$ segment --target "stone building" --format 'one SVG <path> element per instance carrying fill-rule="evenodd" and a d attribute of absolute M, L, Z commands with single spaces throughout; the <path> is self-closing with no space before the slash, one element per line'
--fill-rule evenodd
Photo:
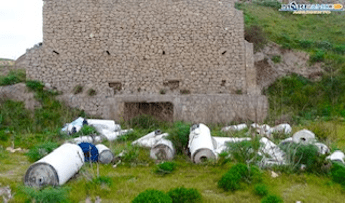
<path fill-rule="evenodd" d="M 242 12 L 234 9 L 234 0 L 71 0 L 44 0 L 43 13 L 43 42 L 41 46 L 30 49 L 26 54 L 27 77 L 47 83 L 65 93 L 63 97 L 70 105 L 83 109 L 89 113 L 116 120 L 128 119 L 139 113 L 148 113 L 167 120 L 186 120 L 194 122 L 228 122 L 235 119 L 250 119 L 257 122 L 265 118 L 267 110 L 267 98 L 261 95 L 257 85 L 253 57 L 253 45 L 244 40 L 244 25 Z M 83 87 L 83 92 L 75 95 L 72 90 L 78 86 Z M 89 95 L 91 89 L 95 90 L 96 96 Z"/>

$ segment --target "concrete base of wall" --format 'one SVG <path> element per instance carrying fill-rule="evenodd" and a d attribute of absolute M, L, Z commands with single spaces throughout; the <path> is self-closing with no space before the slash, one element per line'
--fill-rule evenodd
<path fill-rule="evenodd" d="M 228 123 L 232 121 L 249 120 L 256 122 L 261 122 L 266 118 L 268 107 L 268 102 L 266 97 L 262 95 L 245 95 L 223 94 L 210 94 L 206 95 L 202 94 L 192 94 L 188 95 L 116 95 L 112 97 L 105 98 L 87 97 L 79 97 L 75 95 L 69 95 L 62 98 L 71 106 L 80 108 L 91 114 L 97 114 L 106 119 L 112 119 L 118 122 L 126 118 L 125 111 L 125 103 L 160 103 L 169 102 L 173 104 L 173 121 L 181 120 L 195 123 L 199 122 L 206 123 Z"/>

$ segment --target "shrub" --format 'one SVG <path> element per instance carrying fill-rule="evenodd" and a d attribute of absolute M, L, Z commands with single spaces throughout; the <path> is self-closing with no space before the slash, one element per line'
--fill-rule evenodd
<path fill-rule="evenodd" d="M 267 42 L 267 40 L 264 33 L 260 27 L 256 25 L 251 25 L 253 26 L 247 27 L 245 29 L 245 40 L 247 40 L 249 42 L 254 44 L 254 51 L 256 52 L 260 50 L 264 47 Z"/>
<path fill-rule="evenodd" d="M 196 203 L 201 202 L 202 197 L 200 193 L 197 189 L 191 188 L 188 189 L 183 187 L 179 187 L 171 190 L 167 193 L 171 198 L 173 203 Z"/>
<path fill-rule="evenodd" d="M 276 195 L 269 195 L 265 197 L 264 197 L 261 202 L 262 203 L 283 203 L 283 199 L 280 197 Z"/>
<path fill-rule="evenodd" d="M 345 45 L 344 44 L 342 45 L 338 45 L 334 46 L 333 51 L 339 54 L 345 54 Z"/>
<path fill-rule="evenodd" d="M 333 181 L 340 184 L 344 187 L 345 187 L 345 169 L 344 165 L 340 164 L 342 163 L 333 162 L 332 168 L 331 171 L 331 176 Z"/>
<path fill-rule="evenodd" d="M 30 80 L 26 82 L 26 86 L 31 90 L 36 92 L 41 91 L 43 90 L 44 86 L 44 84 L 39 81 L 34 80 Z"/>
<path fill-rule="evenodd" d="M 88 125 L 83 125 L 83 126 L 77 133 L 73 134 L 73 137 L 77 137 L 85 135 L 97 135 L 99 134 L 95 128 L 95 127 Z"/>
<path fill-rule="evenodd" d="M 313 42 L 309 40 L 299 40 L 299 43 L 300 47 L 305 48 L 310 48 L 312 46 Z"/>
<path fill-rule="evenodd" d="M 11 135 L 9 132 L 9 131 L 4 130 L 0 130 L 0 140 L 3 141 L 7 141 Z M 0 123 L 0 128 L 1 126 L 1 121 Z"/>
<path fill-rule="evenodd" d="M 317 42 L 316 45 L 317 48 L 329 50 L 332 49 L 332 44 L 330 42 L 326 41 L 319 41 L 321 42 Z"/>
<path fill-rule="evenodd" d="M 165 163 L 161 163 L 157 165 L 156 166 L 155 173 L 162 175 L 168 174 L 173 172 L 175 170 L 176 166 L 177 165 L 173 162 L 163 162 Z"/>
<path fill-rule="evenodd" d="M 18 83 L 23 82 L 25 81 L 26 75 L 24 70 L 15 70 L 17 71 L 11 70 L 8 74 L 7 76 L 0 76 L 0 86 L 4 86 L 11 85 Z"/>
<path fill-rule="evenodd" d="M 259 196 L 263 197 L 267 195 L 268 193 L 268 189 L 267 185 L 263 184 L 256 184 L 254 187 L 254 193 Z"/>
<path fill-rule="evenodd" d="M 272 56 L 271 60 L 275 63 L 280 63 L 281 61 L 281 56 L 279 55 L 276 55 Z"/>
<path fill-rule="evenodd" d="M 110 186 L 111 186 L 113 182 L 111 178 L 107 176 L 100 176 L 96 178 L 95 177 L 92 181 L 92 184 L 96 184 L 100 185 L 104 184 Z"/>
<path fill-rule="evenodd" d="M 243 93 L 241 89 L 239 89 L 234 92 L 237 94 L 242 95 Z"/>
<path fill-rule="evenodd" d="M 78 85 L 74 87 L 73 90 L 73 94 L 78 94 L 82 92 L 83 90 L 83 86 L 79 85 Z"/>
<path fill-rule="evenodd" d="M 168 195 L 161 191 L 153 189 L 148 189 L 143 192 L 140 193 L 136 198 L 132 200 L 132 203 L 172 203 L 172 200 L 169 195 Z"/>
<path fill-rule="evenodd" d="M 325 57 L 325 52 L 322 50 L 317 50 L 316 52 L 311 55 L 309 60 L 313 63 L 317 62 L 321 62 L 324 61 Z"/>
<path fill-rule="evenodd" d="M 126 163 L 128 163 L 136 161 L 139 156 L 139 147 L 137 146 L 133 146 L 129 143 L 126 148 L 122 157 L 121 158 L 122 161 Z"/>
<path fill-rule="evenodd" d="M 190 125 L 186 123 L 182 122 L 178 121 L 180 122 L 175 122 L 173 127 L 170 131 L 169 134 L 168 139 L 171 140 L 175 148 L 177 153 L 180 153 L 187 154 L 187 147 L 189 139 L 190 129 Z"/>
<path fill-rule="evenodd" d="M 89 90 L 88 88 L 87 95 L 90 96 L 95 96 L 97 94 L 96 90 L 95 90 L 91 88 Z"/>
<path fill-rule="evenodd" d="M 237 190 L 241 188 L 241 183 L 244 182 L 250 183 L 251 182 L 261 182 L 262 178 L 262 175 L 260 171 L 257 167 L 251 166 L 253 167 L 248 168 L 248 166 L 242 163 L 240 163 L 235 165 L 227 172 L 226 172 L 218 182 L 218 186 L 222 188 L 227 191 L 233 191 Z"/>
<path fill-rule="evenodd" d="M 258 137 L 249 141 L 245 141 L 239 142 L 228 143 L 228 153 L 231 154 L 232 159 L 238 162 L 243 163 L 248 163 L 246 162 L 250 160 L 253 161 L 258 161 L 260 158 L 257 153 L 260 147 L 260 141 Z"/>
<path fill-rule="evenodd" d="M 59 146 L 59 144 L 52 142 L 47 142 L 36 146 L 29 150 L 30 151 L 26 154 L 31 162 L 33 162 L 37 161 L 45 156 L 51 152 Z"/>
<path fill-rule="evenodd" d="M 161 89 L 160 92 L 160 94 L 164 95 L 165 93 L 166 95 L 166 90 L 165 89 Z"/>
<path fill-rule="evenodd" d="M 40 203 L 53 203 L 68 202 L 67 197 L 68 199 L 68 188 L 63 188 L 57 187 L 59 188 L 54 188 L 50 187 L 39 190 L 33 188 L 27 187 L 21 187 L 21 191 L 25 193 L 28 199 L 32 201 Z"/>

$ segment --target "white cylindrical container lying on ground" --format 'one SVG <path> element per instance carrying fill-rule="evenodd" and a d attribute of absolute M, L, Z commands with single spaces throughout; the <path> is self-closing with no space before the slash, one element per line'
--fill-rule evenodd
<path fill-rule="evenodd" d="M 292 136 L 293 142 L 297 143 L 306 144 L 311 144 L 315 142 L 316 142 L 315 135 L 314 133 L 308 130 L 304 129 L 302 130 L 301 130 L 297 132 Z"/>
<path fill-rule="evenodd" d="M 100 131 L 102 129 L 106 129 L 112 132 L 121 130 L 121 126 L 117 124 L 112 120 L 107 120 L 91 119 L 87 119 L 88 126 L 89 125 L 93 126 L 98 130 L 96 131 Z"/>
<path fill-rule="evenodd" d="M 100 163 L 107 164 L 111 163 L 111 162 L 114 158 L 114 156 L 110 149 L 104 145 L 102 144 L 97 144 L 99 145 L 96 145 L 97 150 L 98 149 L 99 156 L 98 154 L 98 160 Z"/>
<path fill-rule="evenodd" d="M 338 150 L 334 152 L 329 156 L 326 158 L 329 159 L 333 161 L 337 161 L 342 163 L 345 164 L 344 160 L 345 156 L 343 152 L 339 150 Z"/>
<path fill-rule="evenodd" d="M 115 132 L 111 132 L 102 134 L 108 141 L 113 141 L 117 139 L 119 137 L 128 133 L 133 132 L 133 129 L 129 129 L 127 130 L 123 130 Z"/>
<path fill-rule="evenodd" d="M 172 160 L 174 157 L 175 153 L 175 149 L 171 141 L 164 138 L 162 138 L 158 140 L 151 149 L 150 153 L 150 157 L 153 159 L 160 160 Z"/>
<path fill-rule="evenodd" d="M 83 142 L 94 143 L 98 143 L 102 141 L 102 140 L 101 136 L 93 136 L 95 137 L 89 136 L 79 136 L 81 137 L 74 138 L 71 142 L 78 144 Z"/>
<path fill-rule="evenodd" d="M 188 146 L 191 154 L 191 158 L 193 162 L 198 163 L 200 163 L 211 159 L 215 160 L 217 155 L 213 152 L 215 148 L 213 140 L 211 136 L 209 128 L 205 125 L 200 123 L 201 124 L 196 124 L 191 127 L 189 138 L 189 142 Z"/>
<path fill-rule="evenodd" d="M 33 187 L 42 187 L 48 185 L 56 186 L 58 185 L 62 185 L 65 183 L 80 170 L 84 163 L 84 154 L 82 150 L 78 145 L 67 143 L 65 143 L 43 158 L 31 165 L 26 172 L 24 177 L 24 181 L 25 185 Z"/>

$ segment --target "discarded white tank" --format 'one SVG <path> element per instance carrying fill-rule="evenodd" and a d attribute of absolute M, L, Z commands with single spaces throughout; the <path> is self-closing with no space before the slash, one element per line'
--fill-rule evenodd
<path fill-rule="evenodd" d="M 222 152 L 226 150 L 228 147 L 228 143 L 233 143 L 245 141 L 249 141 L 252 139 L 250 138 L 246 138 L 228 137 L 213 137 L 213 139 L 215 142 L 214 147 L 215 145 L 215 150 L 214 150 L 217 156 Z"/>
<path fill-rule="evenodd" d="M 33 187 L 42 187 L 48 185 L 56 186 L 58 185 L 62 185 L 67 182 L 70 178 L 78 172 L 84 163 L 84 154 L 82 150 L 78 145 L 67 143 L 65 143 L 46 156 L 40 160 L 31 165 L 26 172 L 24 179 L 25 185 Z"/>
<path fill-rule="evenodd" d="M 89 125 L 94 126 L 99 133 L 101 133 L 102 130 L 105 129 L 112 132 L 119 131 L 121 130 L 121 126 L 117 124 L 112 120 L 107 120 L 91 119 L 87 119 L 88 126 Z"/>
<path fill-rule="evenodd" d="M 156 130 L 132 142 L 132 145 L 137 145 L 143 147 L 151 148 L 161 139 L 168 136 L 168 134 L 167 133 L 163 133 L 159 130 Z"/>
<path fill-rule="evenodd" d="M 101 136 L 94 136 L 96 137 L 88 136 L 79 136 L 81 137 L 74 138 L 72 141 L 73 143 L 78 144 L 83 142 L 94 143 L 98 143 L 102 141 L 102 140 Z"/>
<path fill-rule="evenodd" d="M 107 164 L 111 163 L 111 162 L 114 158 L 114 156 L 110 149 L 104 145 L 102 144 L 97 144 L 99 145 L 96 145 L 97 150 L 98 149 L 99 156 L 98 154 L 98 160 L 100 163 Z"/>
<path fill-rule="evenodd" d="M 239 125 L 235 125 L 224 127 L 220 130 L 223 132 L 230 131 L 239 131 L 247 128 L 247 125 L 245 124 L 237 124 Z"/>
<path fill-rule="evenodd" d="M 280 124 L 270 129 L 269 132 L 270 134 L 276 132 L 282 133 L 289 134 L 291 133 L 292 129 L 290 125 L 286 123 L 282 124 Z"/>
<path fill-rule="evenodd" d="M 132 130 L 134 129 L 129 129 L 127 130 L 123 130 L 115 132 L 111 132 L 103 134 L 104 137 L 109 141 L 113 141 L 117 139 L 119 137 L 123 135 L 127 134 L 134 131 Z"/>
<path fill-rule="evenodd" d="M 214 151 L 215 147 L 211 136 L 209 128 L 205 125 L 201 123 L 200 124 L 196 124 L 191 127 L 189 138 L 189 142 L 188 146 L 191 154 L 191 158 L 193 162 L 198 163 L 208 160 L 216 159 L 216 155 Z"/>
<path fill-rule="evenodd" d="M 292 136 L 293 142 L 297 143 L 306 144 L 311 144 L 316 142 L 315 135 L 314 133 L 308 130 L 304 129 L 302 130 L 301 130 L 297 132 Z"/>
<path fill-rule="evenodd" d="M 319 153 L 323 155 L 329 153 L 330 151 L 328 147 L 326 147 L 328 146 L 322 143 L 315 143 L 314 145 L 318 147 L 318 149 Z"/>
<path fill-rule="evenodd" d="M 343 152 L 339 150 L 336 150 L 336 151 L 331 154 L 331 155 L 326 158 L 326 159 L 330 159 L 332 161 L 337 161 L 343 163 L 341 164 L 345 164 L 344 160 L 345 156 Z"/>
<path fill-rule="evenodd" d="M 86 125 L 85 119 L 81 117 L 79 117 L 79 118 L 70 123 L 68 123 L 60 130 L 63 132 L 67 132 L 65 133 L 72 134 L 78 132 L 82 127 L 85 123 Z"/>
<path fill-rule="evenodd" d="M 172 160 L 174 157 L 175 153 L 175 149 L 171 141 L 163 138 L 162 138 L 158 140 L 157 141 L 153 146 L 150 151 L 150 156 L 152 159 L 161 160 Z"/>
<path fill-rule="evenodd" d="M 285 154 L 280 148 L 267 138 L 264 137 L 260 139 L 260 141 L 261 145 L 259 154 L 261 155 L 265 155 L 266 154 L 270 156 L 268 158 L 267 156 L 265 160 L 264 158 L 264 165 L 269 165 L 276 164 L 280 165 L 281 164 L 285 164 Z"/>

